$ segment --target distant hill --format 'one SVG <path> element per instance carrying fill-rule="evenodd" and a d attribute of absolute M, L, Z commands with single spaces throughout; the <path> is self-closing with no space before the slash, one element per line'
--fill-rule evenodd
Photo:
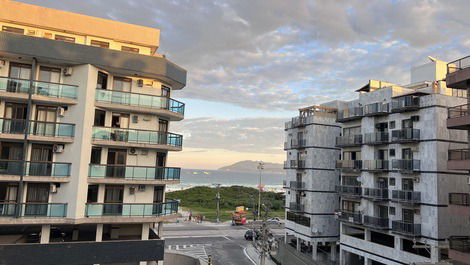
<path fill-rule="evenodd" d="M 258 171 L 257 167 L 260 161 L 256 161 L 246 160 L 244 161 L 240 161 L 228 166 L 226 166 L 219 168 L 219 170 L 228 171 Z M 268 173 L 273 173 L 282 174 L 284 173 L 283 166 L 282 164 L 265 162 L 264 164 L 264 168 L 263 172 Z"/>

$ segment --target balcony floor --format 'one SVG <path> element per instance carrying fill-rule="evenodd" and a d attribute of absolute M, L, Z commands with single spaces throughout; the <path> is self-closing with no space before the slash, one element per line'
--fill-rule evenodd
<path fill-rule="evenodd" d="M 74 139 L 73 137 L 62 137 L 46 136 L 28 135 L 28 140 L 36 142 L 60 143 L 73 143 Z M 23 140 L 24 136 L 23 134 L 17 134 L 4 133 L 0 134 L 0 139 L 11 140 Z"/>
<path fill-rule="evenodd" d="M 33 217 L 23 217 L 19 218 L 9 217 L 0 217 L 0 225 L 31 225 L 38 224 L 36 225 L 45 224 L 109 224 L 125 224 L 138 223 L 163 222 L 168 220 L 177 218 L 177 213 L 172 215 L 163 216 L 135 217 L 111 216 L 83 217 L 75 219 L 67 218 L 55 218 Z"/>
<path fill-rule="evenodd" d="M 114 178 L 97 178 L 89 177 L 88 180 L 89 183 L 104 184 L 122 184 L 137 185 L 141 184 L 146 185 L 170 185 L 179 184 L 181 180 L 154 180 L 150 179 L 150 180 L 140 179 L 136 179 Z"/>
<path fill-rule="evenodd" d="M 96 101 L 95 104 L 96 107 L 104 108 L 106 109 L 118 111 L 122 111 L 136 113 L 151 114 L 158 115 L 167 119 L 171 121 L 180 121 L 184 119 L 184 115 L 170 111 L 169 110 L 156 108 L 139 106 L 133 106 L 120 104 L 108 103 Z"/>
<path fill-rule="evenodd" d="M 57 98 L 34 94 L 33 96 L 32 94 L 32 100 L 36 103 L 46 103 L 56 105 L 74 105 L 78 103 L 78 99 L 66 98 Z M 29 97 L 27 93 L 6 92 L 2 91 L 1 93 L 0 91 L 0 98 L 5 99 L 24 102 L 27 102 Z"/>
<path fill-rule="evenodd" d="M 470 160 L 448 160 L 447 162 L 447 166 L 449 170 L 470 170 Z"/>
<path fill-rule="evenodd" d="M 450 129 L 469 130 L 470 128 L 470 115 L 460 116 L 462 117 L 448 118 L 447 121 L 447 128 Z"/>
<path fill-rule="evenodd" d="M 150 149 L 160 150 L 175 151 L 182 151 L 182 147 L 166 145 L 162 144 L 144 143 L 126 142 L 122 141 L 102 140 L 97 139 L 93 139 L 91 144 L 102 146 L 123 147 L 137 148 Z"/>
<path fill-rule="evenodd" d="M 70 182 L 70 177 L 64 177 L 44 176 L 24 176 L 24 181 L 27 182 L 37 182 L 58 183 L 66 183 Z M 0 175 L 0 181 L 5 182 L 19 182 L 20 180 L 20 176 L 16 175 Z"/>

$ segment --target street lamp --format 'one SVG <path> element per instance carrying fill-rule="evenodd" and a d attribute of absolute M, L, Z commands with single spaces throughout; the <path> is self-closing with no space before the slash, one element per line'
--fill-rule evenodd
<path fill-rule="evenodd" d="M 259 184 L 258 204 L 258 209 L 257 213 L 258 219 L 257 217 L 258 221 L 260 219 L 261 201 L 261 181 L 262 171 L 264 168 L 264 164 L 261 160 L 258 165 L 257 168 L 259 171 Z"/>

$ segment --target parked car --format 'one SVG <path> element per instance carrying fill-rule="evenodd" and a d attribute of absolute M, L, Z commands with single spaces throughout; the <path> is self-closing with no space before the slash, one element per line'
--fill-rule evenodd
<path fill-rule="evenodd" d="M 253 240 L 253 236 L 255 235 L 255 239 L 258 240 L 260 236 L 259 230 L 258 232 L 257 230 L 253 231 L 252 229 L 250 229 L 246 231 L 244 236 L 246 240 L 252 241 Z"/>
<path fill-rule="evenodd" d="M 276 217 L 274 217 L 267 220 L 268 223 L 276 224 L 280 224 L 280 218 Z"/>

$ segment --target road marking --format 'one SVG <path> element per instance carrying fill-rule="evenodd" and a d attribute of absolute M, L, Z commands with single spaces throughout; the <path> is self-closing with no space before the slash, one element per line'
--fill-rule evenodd
<path fill-rule="evenodd" d="M 257 263 L 249 256 L 247 252 L 247 248 L 245 247 L 243 250 L 245 256 L 255 265 L 257 265 Z"/>
<path fill-rule="evenodd" d="M 228 235 L 209 235 L 193 236 L 182 235 L 180 236 L 173 236 L 169 237 L 165 236 L 164 239 L 170 239 L 187 238 L 222 238 Z"/>
<path fill-rule="evenodd" d="M 206 247 L 211 246 L 213 245 L 211 244 L 193 244 L 189 245 L 169 245 L 166 247 L 170 250 L 175 250 L 182 253 L 191 255 L 196 257 L 206 262 L 208 261 L 208 257 L 206 249 Z"/>

